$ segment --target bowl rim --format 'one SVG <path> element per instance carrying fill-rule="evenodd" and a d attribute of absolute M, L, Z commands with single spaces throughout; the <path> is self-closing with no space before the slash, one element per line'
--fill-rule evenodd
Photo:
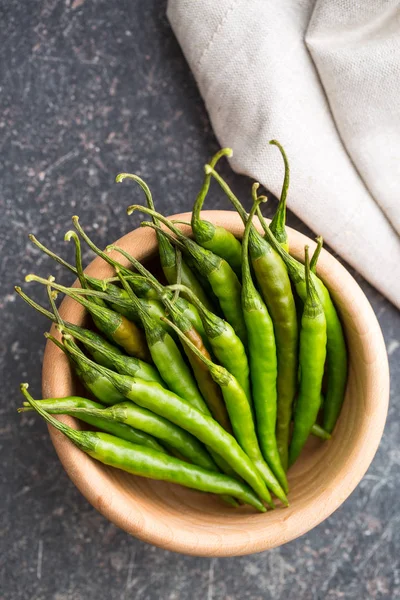
<path fill-rule="evenodd" d="M 389 368 L 384 339 L 375 314 L 367 298 L 356 281 L 339 261 L 324 249 L 319 260 L 319 274 L 329 284 L 330 280 L 339 279 L 354 308 L 352 315 L 355 325 L 360 328 L 365 336 L 364 343 L 370 346 L 370 355 L 368 383 L 372 388 L 378 400 L 372 410 L 369 422 L 374 426 L 366 427 L 358 440 L 358 450 L 349 463 L 347 471 L 337 473 L 333 481 L 334 493 L 327 489 L 324 498 L 315 498 L 321 503 L 316 511 L 315 502 L 310 502 L 300 510 L 281 534 L 267 539 L 261 535 L 251 538 L 239 536 L 228 544 L 222 543 L 215 547 L 208 543 L 206 533 L 200 531 L 188 536 L 188 531 L 181 531 L 175 528 L 172 535 L 166 535 L 166 531 L 153 526 L 151 519 L 146 519 L 143 514 L 134 514 L 127 498 L 122 499 L 128 513 L 121 512 L 121 502 L 99 474 L 99 463 L 82 453 L 58 431 L 49 425 L 51 439 L 62 464 L 70 478 L 89 502 L 114 524 L 142 540 L 168 550 L 196 556 L 218 556 L 223 557 L 249 554 L 264 551 L 289 542 L 311 530 L 337 510 L 358 485 L 373 459 L 382 437 L 388 409 L 389 395 Z M 140 261 L 156 248 L 154 231 L 138 227 L 119 239 L 115 244 L 124 246 L 127 240 L 131 241 L 133 236 L 139 249 L 135 254 Z M 226 225 L 228 217 L 231 231 L 239 237 L 243 231 L 243 225 L 238 215 L 232 211 L 218 211 L 202 211 L 202 217 L 218 225 Z M 50 381 L 55 377 L 56 367 L 52 358 L 51 345 L 47 342 L 43 359 L 42 382 L 43 397 L 48 397 L 51 386 Z M 297 257 L 305 244 L 309 244 L 312 253 L 316 243 L 300 232 L 288 227 L 288 235 L 292 253 Z M 85 271 L 93 274 L 103 260 L 97 257 L 90 264 Z M 190 221 L 191 213 L 186 212 L 173 215 L 167 218 Z M 72 425 L 75 421 L 69 417 L 61 416 L 61 420 Z M 60 307 L 61 315 L 69 299 L 65 298 Z M 190 227 L 183 225 L 178 226 L 186 233 L 190 233 Z M 340 303 L 340 298 L 335 298 L 336 303 Z M 86 476 L 89 469 L 91 476 Z"/>

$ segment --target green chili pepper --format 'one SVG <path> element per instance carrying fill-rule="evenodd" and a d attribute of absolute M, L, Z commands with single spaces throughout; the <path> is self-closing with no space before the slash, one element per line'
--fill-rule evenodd
<path fill-rule="evenodd" d="M 311 277 L 323 307 L 327 326 L 327 391 L 324 404 L 323 427 L 329 434 L 333 431 L 343 403 L 347 379 L 347 350 L 342 326 L 338 315 L 327 288 L 318 277 L 312 273 Z M 269 242 L 281 256 L 285 263 L 291 279 L 300 298 L 305 302 L 307 295 L 305 278 L 303 265 L 297 261 L 281 248 L 270 231 L 260 211 L 258 211 L 259 218 Z M 322 247 L 322 237 L 318 242 Z"/>
<path fill-rule="evenodd" d="M 230 324 L 207 309 L 194 295 L 187 287 L 185 292 L 191 302 L 197 309 L 203 324 L 205 332 L 209 340 L 213 353 L 222 366 L 226 368 L 237 380 L 245 392 L 250 404 L 251 400 L 249 366 L 245 349 L 242 342 L 233 329 Z M 172 290 L 183 290 L 184 286 L 178 285 L 173 285 L 168 287 Z"/>
<path fill-rule="evenodd" d="M 136 475 L 178 483 L 187 487 L 203 491 L 220 494 L 231 494 L 240 500 L 253 506 L 261 512 L 265 512 L 265 508 L 248 486 L 223 474 L 211 472 L 200 467 L 186 463 L 178 459 L 139 445 L 134 444 L 105 433 L 75 430 L 65 425 L 44 411 L 40 406 L 27 392 L 27 384 L 21 384 L 22 392 L 34 409 L 50 424 L 67 436 L 72 442 L 89 455 L 103 463 Z"/>
<path fill-rule="evenodd" d="M 275 431 L 277 418 L 277 375 L 278 371 L 276 347 L 273 324 L 267 308 L 253 282 L 249 263 L 248 250 L 249 234 L 255 212 L 260 202 L 265 201 L 263 197 L 257 198 L 258 183 L 253 185 L 253 206 L 247 221 L 242 242 L 242 303 L 247 330 L 253 400 L 255 409 L 258 438 L 264 458 L 274 474 L 285 493 L 288 493 L 288 485 L 284 469 L 281 463 Z"/>
<path fill-rule="evenodd" d="M 202 187 L 197 197 L 193 210 L 191 224 L 195 240 L 198 244 L 217 255 L 226 260 L 239 278 L 241 277 L 241 245 L 234 235 L 221 226 L 217 226 L 208 221 L 201 219 L 201 212 L 204 201 L 209 189 L 211 176 L 206 173 Z M 213 169 L 222 156 L 232 157 L 232 150 L 229 148 L 225 148 L 216 153 L 209 163 Z M 203 299 L 199 297 L 204 305 Z"/>
<path fill-rule="evenodd" d="M 191 366 L 199 388 L 206 403 L 214 419 L 228 431 L 231 432 L 231 426 L 226 407 L 223 400 L 220 388 L 213 379 L 208 369 L 195 353 L 194 354 L 186 344 L 182 344 Z M 196 347 L 202 355 L 209 359 L 211 358 L 204 344 L 201 336 L 176 306 L 168 297 L 164 296 L 163 301 L 168 312 L 179 329 Z M 158 285 L 156 281 L 151 281 L 157 290 Z M 163 292 L 161 287 L 160 294 Z"/>
<path fill-rule="evenodd" d="M 243 390 L 238 383 L 235 377 L 231 374 L 223 367 L 214 363 L 203 356 L 191 342 L 182 333 L 175 325 L 170 322 L 170 326 L 174 328 L 176 332 L 184 343 L 202 360 L 209 370 L 216 383 L 220 386 L 230 418 L 235 436 L 240 445 L 252 461 L 257 468 L 268 487 L 286 505 L 288 504 L 286 496 L 283 490 L 272 472 L 264 460 L 260 449 L 255 430 L 255 427 L 249 402 Z"/>
<path fill-rule="evenodd" d="M 161 231 L 157 231 L 157 237 L 161 266 L 166 279 L 169 284 L 177 283 L 177 271 L 176 254 L 174 248 L 171 243 Z M 192 271 L 183 259 L 181 266 L 181 272 L 182 282 L 188 287 L 212 310 L 212 305 L 209 301 L 201 285 Z M 117 184 L 127 178 L 133 180 L 138 183 L 144 192 L 148 208 L 155 211 L 152 195 L 150 190 L 146 183 L 141 178 L 136 175 L 127 173 L 120 173 L 116 178 Z M 154 223 L 158 225 L 158 220 L 154 217 Z"/>
<path fill-rule="evenodd" d="M 292 411 L 292 406 L 297 387 L 298 329 L 296 307 L 287 270 L 284 262 L 272 245 L 266 242 L 253 226 L 250 226 L 249 239 L 249 249 L 252 266 L 263 298 L 273 322 L 276 343 L 278 367 L 277 384 L 278 401 L 277 408 L 277 440 L 282 466 L 286 471 L 288 458 L 289 431 Z M 239 213 L 245 224 L 247 220 L 247 214 L 240 202 L 226 183 L 215 171 L 211 170 L 212 174 L 226 194 Z"/>
<path fill-rule="evenodd" d="M 91 316 L 97 328 L 103 333 L 112 341 L 123 348 L 129 354 L 146 361 L 150 363 L 151 359 L 143 333 L 135 324 L 124 317 L 108 308 L 99 306 L 83 298 L 74 289 L 70 289 L 52 282 L 51 287 L 67 295 L 75 300 L 87 309 Z M 35 275 L 31 274 L 25 277 L 27 282 L 34 281 L 48 285 L 48 281 Z"/>
<path fill-rule="evenodd" d="M 82 331 L 71 329 L 65 325 L 60 328 L 61 333 L 70 335 L 82 342 L 85 347 L 99 364 L 106 366 L 121 374 L 127 375 L 149 381 L 154 381 L 165 387 L 165 384 L 156 369 L 151 365 L 134 357 L 124 355 L 119 350 L 112 346 L 104 346 L 104 340 L 95 334 L 87 336 L 86 329 L 82 335 Z"/>
<path fill-rule="evenodd" d="M 177 239 L 168 236 L 171 241 L 179 247 L 189 253 L 195 261 L 198 269 L 208 280 L 214 292 L 218 299 L 226 319 L 232 326 L 244 344 L 246 344 L 246 331 L 240 299 L 241 293 L 241 285 L 236 275 L 228 263 L 223 259 L 202 247 L 186 236 L 168 220 L 161 215 L 141 206 L 132 206 L 127 209 L 129 214 L 135 210 L 139 210 L 156 217 L 163 223 L 170 228 L 177 237 Z M 157 230 L 157 226 L 153 224 L 142 223 L 141 226 L 150 225 Z"/>
<path fill-rule="evenodd" d="M 82 360 L 83 354 L 76 345 L 73 346 L 75 351 L 72 353 L 70 349 L 72 345 L 67 347 L 64 343 L 62 343 L 49 333 L 45 333 L 45 337 L 50 340 L 65 353 L 70 360 L 79 379 L 90 392 L 101 402 L 105 404 L 114 404 L 123 401 L 124 397 L 113 385 L 108 378 L 98 372 L 98 370 Z"/>
<path fill-rule="evenodd" d="M 288 238 L 285 226 L 286 222 L 286 201 L 290 178 L 290 169 L 288 160 L 285 152 L 280 143 L 276 140 L 271 140 L 269 143 L 278 147 L 281 153 L 284 162 L 285 174 L 279 203 L 275 214 L 270 224 L 270 228 L 275 238 L 287 252 L 289 251 Z"/>
<path fill-rule="evenodd" d="M 152 435 L 139 430 L 124 423 L 109 420 L 100 416 L 94 416 L 82 410 L 83 409 L 89 410 L 102 409 L 102 405 L 90 400 L 84 398 L 72 396 L 61 398 L 53 398 L 37 401 L 41 408 L 51 414 L 64 414 L 78 418 L 82 421 L 98 429 L 114 435 L 120 438 L 130 442 L 151 448 L 160 452 L 166 452 L 162 445 L 157 442 Z M 23 407 L 18 409 L 18 412 L 24 412 L 33 410 L 32 406 L 28 402 L 24 402 Z"/>
<path fill-rule="evenodd" d="M 204 448 L 193 436 L 164 418 L 151 412 L 147 409 L 136 405 L 130 402 L 124 402 L 125 398 L 110 408 L 98 407 L 90 407 L 76 408 L 74 416 L 80 417 L 86 415 L 110 421 L 123 423 L 153 436 L 179 452 L 183 456 L 195 464 L 211 470 L 217 470 L 216 465 Z M 71 339 L 65 342 L 67 351 L 72 350 L 75 356 L 76 350 L 71 344 Z M 109 378 L 107 378 L 110 384 L 112 384 Z"/>
<path fill-rule="evenodd" d="M 307 440 L 318 414 L 321 400 L 321 391 L 326 355 L 327 329 L 323 307 L 311 277 L 309 259 L 308 245 L 305 249 L 305 277 L 307 292 L 301 323 L 299 351 L 300 374 L 299 393 L 295 405 L 293 433 L 289 450 L 289 462 L 291 466 L 298 457 Z"/>
<path fill-rule="evenodd" d="M 132 303 L 138 312 L 142 321 L 148 346 L 153 360 L 162 378 L 170 389 L 200 410 L 207 411 L 207 407 L 202 397 L 191 372 L 174 340 L 157 321 L 153 320 L 144 309 L 120 272 L 117 270 L 117 274 L 120 278 L 122 284 L 129 294 Z"/>

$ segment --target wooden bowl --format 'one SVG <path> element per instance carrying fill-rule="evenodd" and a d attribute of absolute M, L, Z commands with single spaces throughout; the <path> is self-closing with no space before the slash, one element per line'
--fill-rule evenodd
<path fill-rule="evenodd" d="M 373 458 L 382 436 L 388 406 L 389 386 L 388 362 L 381 330 L 369 302 L 356 282 L 341 264 L 326 251 L 322 251 L 318 266 L 319 274 L 329 288 L 344 325 L 349 353 L 349 375 L 346 396 L 342 412 L 332 439 L 328 443 L 312 439 L 296 464 L 289 472 L 290 507 L 259 514 L 248 508 L 231 509 L 215 497 L 199 493 L 176 485 L 139 478 L 100 464 L 79 450 L 61 434 L 50 427 L 51 438 L 60 459 L 71 479 L 93 506 L 119 527 L 142 540 L 173 551 L 200 556 L 224 556 L 243 555 L 266 550 L 288 542 L 309 531 L 335 511 L 353 491 L 365 473 Z M 54 344 L 47 343 L 43 367 L 43 397 L 61 397 L 76 393 L 76 383 L 65 356 Z M 143 261 L 157 255 L 155 232 L 147 228 L 139 228 L 119 240 L 118 244 Z M 205 211 L 203 217 L 217 224 L 221 224 L 240 237 L 244 229 L 237 213 L 226 211 Z M 84 310 L 74 301 L 65 298 L 61 307 L 62 317 L 79 325 L 84 321 Z M 316 244 L 299 232 L 289 229 L 291 252 L 297 258 L 302 259 L 306 242 L 312 250 Z M 111 269 L 102 259 L 97 258 L 88 266 L 87 273 L 101 278 L 111 276 Z M 64 422 L 78 428 L 78 421 L 69 417 L 61 417 Z M 190 221 L 189 213 L 174 217 Z"/>

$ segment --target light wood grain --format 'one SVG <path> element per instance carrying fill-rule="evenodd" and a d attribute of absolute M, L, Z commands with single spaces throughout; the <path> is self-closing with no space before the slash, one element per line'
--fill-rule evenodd
<path fill-rule="evenodd" d="M 349 354 L 349 378 L 344 406 L 332 440 L 325 443 L 312 439 L 295 466 L 289 471 L 290 507 L 277 509 L 261 515 L 248 508 L 230 509 L 216 498 L 169 484 L 142 479 L 104 466 L 85 455 L 57 431 L 50 427 L 52 440 L 61 462 L 71 479 L 93 506 L 114 523 L 134 536 L 169 550 L 200 556 L 230 556 L 254 553 L 281 545 L 307 532 L 326 518 L 342 504 L 358 484 L 373 459 L 381 438 L 388 408 L 389 386 L 388 362 L 380 328 L 369 302 L 356 282 L 341 264 L 326 251 L 322 251 L 317 271 L 329 288 L 344 325 Z M 58 348 L 48 341 L 43 362 L 43 397 L 60 397 L 74 393 L 76 384 L 66 358 Z M 156 254 L 156 242 L 154 232 L 142 227 L 119 239 L 118 244 L 142 261 Z M 239 237 L 244 230 L 237 213 L 226 211 L 204 211 L 204 218 L 226 227 Z M 66 298 L 61 305 L 61 316 L 80 325 L 84 318 L 84 310 L 75 302 Z M 302 260 L 305 243 L 309 243 L 312 251 L 316 244 L 301 234 L 289 228 L 291 254 Z M 111 276 L 111 268 L 97 257 L 87 269 L 87 273 L 99 277 Z M 79 422 L 69 417 L 59 417 L 76 428 Z M 186 213 L 173 217 L 190 221 L 190 215 Z M 181 230 L 189 231 L 184 225 Z"/>

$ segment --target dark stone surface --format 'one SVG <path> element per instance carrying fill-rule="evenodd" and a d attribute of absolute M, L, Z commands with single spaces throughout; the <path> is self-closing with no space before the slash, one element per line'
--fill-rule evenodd
<path fill-rule="evenodd" d="M 1 223 L 0 242 L 2 331 L 0 348 L 2 389 L 0 431 L 1 468 L 0 561 L 0 599 L 5 600 L 108 600 L 112 599 L 161 600 L 355 599 L 376 598 L 390 600 L 400 597 L 399 424 L 399 363 L 400 319 L 395 309 L 357 275 L 378 316 L 385 336 L 392 368 L 392 396 L 388 422 L 378 454 L 358 489 L 333 516 L 303 538 L 273 551 L 236 559 L 198 559 L 169 553 L 135 540 L 109 523 L 86 502 L 64 473 L 52 447 L 44 423 L 32 416 L 19 417 L 15 411 L 21 400 L 18 390 L 19 381 L 29 381 L 34 395 L 40 396 L 40 367 L 47 323 L 13 295 L 13 287 L 30 271 L 61 276 L 61 270 L 28 243 L 27 232 L 33 232 L 57 250 L 71 257 L 72 251 L 62 238 L 76 212 L 101 246 L 121 236 L 137 224 L 137 218 L 126 218 L 124 209 L 130 201 L 142 199 L 134 185 L 114 186 L 113 177 L 121 170 L 137 171 L 150 183 L 158 207 L 168 214 L 190 208 L 202 177 L 202 165 L 217 147 L 203 103 L 164 15 L 165 3 L 53 0 L 26 3 L 9 0 L 2 5 L 0 23 L 0 73 Z M 223 173 L 243 197 L 248 196 L 249 181 L 223 168 Z M 216 188 L 212 195 L 215 208 L 229 207 Z M 28 292 L 44 302 L 44 290 L 32 284 Z M 290 215 L 289 223 L 307 233 L 297 219 Z M 72 281 L 65 272 L 62 281 Z"/>

